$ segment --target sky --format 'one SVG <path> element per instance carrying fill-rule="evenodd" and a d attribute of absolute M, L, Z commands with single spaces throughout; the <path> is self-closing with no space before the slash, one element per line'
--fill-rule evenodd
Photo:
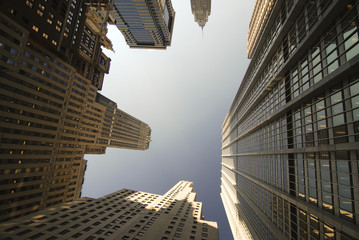
<path fill-rule="evenodd" d="M 194 182 L 194 190 L 197 194 L 197 201 L 203 202 L 203 215 L 206 220 L 218 222 L 221 240 L 233 240 L 220 196 L 221 142 L 221 126 L 234 98 L 249 63 L 246 53 L 248 26 L 254 6 L 255 0 L 240 1 L 236 0 L 212 0 L 211 14 L 202 34 L 202 30 L 194 20 L 189 0 L 171 0 L 176 13 L 171 46 L 164 50 L 130 49 L 119 30 L 113 26 L 109 26 L 108 36 L 112 41 L 115 52 L 103 51 L 112 59 L 110 73 L 106 75 L 101 93 L 117 103 L 118 108 L 148 124 L 152 130 L 150 148 L 145 151 L 107 148 L 105 155 L 85 155 L 88 161 L 82 193 L 83 197 L 97 198 L 124 188 L 158 194 L 163 194 L 182 179 Z"/>

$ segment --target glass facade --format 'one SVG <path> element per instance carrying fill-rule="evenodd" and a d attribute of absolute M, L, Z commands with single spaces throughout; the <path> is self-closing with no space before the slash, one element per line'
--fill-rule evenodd
<path fill-rule="evenodd" d="M 171 44 L 171 40 L 174 20 L 175 13 L 172 7 L 172 4 L 170 0 L 161 1 L 151 0 L 147 1 L 121 0 L 115 0 L 111 13 L 114 23 L 124 36 L 127 43 L 130 47 L 159 48 L 165 48 Z"/>
<path fill-rule="evenodd" d="M 354 1 L 304 1 L 293 1 L 275 2 L 268 24 L 263 30 L 249 67 L 222 127 L 222 198 L 231 223 L 232 231 L 236 239 L 240 228 L 247 229 L 247 236 L 257 239 L 358 239 L 359 195 L 358 155 L 359 143 L 359 77 L 358 66 L 359 62 L 358 21 L 358 4 Z M 234 217 L 227 209 L 237 209 L 238 215 Z"/>

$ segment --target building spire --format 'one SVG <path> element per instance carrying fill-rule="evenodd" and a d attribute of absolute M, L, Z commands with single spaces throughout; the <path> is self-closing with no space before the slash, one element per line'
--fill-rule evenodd
<path fill-rule="evenodd" d="M 211 11 L 211 0 L 191 0 L 191 4 L 192 12 L 193 13 L 195 22 L 197 22 L 202 29 L 203 32 L 203 29 L 208 20 L 208 16 L 210 15 Z"/>

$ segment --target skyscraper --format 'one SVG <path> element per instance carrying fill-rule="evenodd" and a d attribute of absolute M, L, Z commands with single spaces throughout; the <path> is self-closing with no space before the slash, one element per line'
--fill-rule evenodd
<path fill-rule="evenodd" d="M 146 150 L 149 146 L 151 130 L 148 125 L 118 109 L 115 103 L 99 94 L 97 90 L 101 88 L 104 74 L 109 70 L 110 59 L 102 53 L 101 46 L 103 39 L 103 32 L 98 32 L 91 26 L 92 19 L 86 16 L 86 6 L 77 1 L 67 2 L 50 1 L 36 2 L 28 0 L 23 2 L 13 1 L 0 2 L 0 120 L 0 187 L 0 221 L 5 221 L 50 206 L 75 199 L 80 197 L 86 163 L 83 159 L 85 153 L 104 153 L 107 146 L 114 147 Z M 66 38 L 72 38 L 73 47 L 67 44 Z M 29 21 L 30 11 L 33 15 L 34 21 Z M 71 26 L 67 27 L 72 21 L 76 21 Z M 60 35 L 54 34 L 60 30 Z M 61 46 L 67 46 L 64 50 Z"/>
<path fill-rule="evenodd" d="M 72 1 L 58 0 L 35 2 L 34 0 L 18 1 L 10 1 L 1 1 L 1 11 L 24 28 L 29 31 L 29 37 L 43 46 L 43 47 L 52 52 L 59 58 L 76 68 L 76 71 L 86 78 L 90 79 L 93 85 L 101 90 L 105 72 L 108 73 L 110 61 L 102 52 L 101 45 L 108 48 L 112 47 L 111 43 L 106 36 L 107 30 L 107 19 L 105 18 L 99 21 L 95 14 L 94 7 L 87 7 L 87 1 L 81 0 Z"/>
<path fill-rule="evenodd" d="M 191 0 L 191 7 L 195 22 L 197 22 L 202 29 L 203 29 L 208 20 L 208 16 L 210 15 L 211 11 L 211 0 Z"/>
<path fill-rule="evenodd" d="M 252 59 L 233 102 L 222 126 L 222 172 L 221 195 L 235 240 L 238 239 L 359 239 L 359 101 L 359 78 L 358 1 L 302 1 L 292 0 L 290 1 L 257 1 L 250 25 L 248 44 L 248 56 Z"/>
<path fill-rule="evenodd" d="M 145 48 L 164 49 L 171 44 L 174 22 L 175 12 L 172 6 L 171 0 L 143 0 L 139 1 L 129 0 L 114 0 L 113 9 L 110 15 L 110 19 L 112 19 L 112 23 L 116 25 L 123 35 L 128 45 L 133 48 Z"/>
<path fill-rule="evenodd" d="M 156 240 L 179 239 L 205 239 L 212 240 L 219 239 L 217 222 L 204 221 L 202 214 L 202 202 L 196 202 L 196 195 L 193 191 L 193 182 L 180 181 L 166 193 L 162 195 L 124 189 L 105 196 L 98 199 L 82 198 L 46 209 L 34 214 L 19 218 L 7 223 L 0 224 L 0 235 L 14 239 L 33 239 L 38 238 L 67 239 L 78 238 L 90 240 L 91 239 L 136 239 Z"/>

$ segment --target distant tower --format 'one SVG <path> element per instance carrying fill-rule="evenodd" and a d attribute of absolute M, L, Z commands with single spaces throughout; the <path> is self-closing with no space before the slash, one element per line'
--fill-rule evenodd
<path fill-rule="evenodd" d="M 0 224 L 0 236 L 9 239 L 100 239 L 108 240 L 113 239 L 130 239 L 134 240 L 144 239 L 148 240 L 191 239 L 219 240 L 217 222 L 207 221 L 203 219 L 202 212 L 202 203 L 196 201 L 196 193 L 192 192 L 194 183 L 186 181 L 180 181 L 166 193 L 162 195 L 124 189 L 105 196 L 98 199 L 86 198 L 82 198 L 55 206 L 30 215 L 15 219 L 6 223 Z"/>
<path fill-rule="evenodd" d="M 196 21 L 203 30 L 203 26 L 204 27 L 208 20 L 208 16 L 210 15 L 211 11 L 211 0 L 191 0 L 191 6 L 192 12 L 194 16 L 195 20 L 195 23 Z"/>
<path fill-rule="evenodd" d="M 171 0 L 154 1 L 154 0 L 147 1 L 143 0 L 114 0 L 113 9 L 110 14 L 110 23 L 115 24 L 124 36 L 127 43 L 131 48 L 140 48 L 163 49 L 171 45 L 172 36 L 175 14 L 175 12 L 172 6 Z"/>

